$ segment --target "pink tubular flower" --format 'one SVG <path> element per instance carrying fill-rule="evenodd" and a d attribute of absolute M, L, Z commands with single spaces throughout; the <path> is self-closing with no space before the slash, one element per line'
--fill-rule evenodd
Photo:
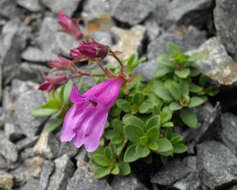
<path fill-rule="evenodd" d="M 108 46 L 101 44 L 97 42 L 93 41 L 94 42 L 83 42 L 76 48 L 71 50 L 70 55 L 70 56 L 75 58 L 79 58 L 83 56 L 90 58 L 103 58 L 108 54 L 109 50 Z"/>
<path fill-rule="evenodd" d="M 44 74 L 42 74 L 45 80 L 39 87 L 38 89 L 43 91 L 47 90 L 49 94 L 49 92 L 56 89 L 60 86 L 64 84 L 69 80 L 68 77 L 64 74 L 57 76 L 53 77 L 49 77 Z"/>
<path fill-rule="evenodd" d="M 72 35 L 77 39 L 81 39 L 83 36 L 83 34 L 78 26 L 78 21 L 79 23 L 80 19 L 70 19 L 67 15 L 62 12 L 58 12 L 58 22 L 62 27 L 64 29 L 59 30 L 62 32 L 68 33 Z"/>
<path fill-rule="evenodd" d="M 54 60 L 48 64 L 50 67 L 58 69 L 66 69 L 70 67 L 70 63 L 71 61 L 60 56 L 57 56 L 59 57 L 55 60 Z"/>
<path fill-rule="evenodd" d="M 96 150 L 99 145 L 101 137 L 102 136 L 107 119 L 108 113 L 109 110 L 116 100 L 119 94 L 121 86 L 123 82 L 123 78 L 115 78 L 117 79 L 108 80 L 96 85 L 90 89 L 85 93 L 83 95 L 79 94 L 76 84 L 73 88 L 71 94 L 71 100 L 74 104 L 66 114 L 62 130 L 61 137 L 61 141 L 73 141 L 74 145 L 79 148 L 84 144 L 85 147 L 88 152 L 92 152 Z"/>

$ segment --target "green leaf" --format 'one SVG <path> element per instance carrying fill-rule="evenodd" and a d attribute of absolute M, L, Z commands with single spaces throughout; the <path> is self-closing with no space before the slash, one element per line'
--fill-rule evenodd
<path fill-rule="evenodd" d="M 57 109 L 43 108 L 39 108 L 41 107 L 37 108 L 34 110 L 33 110 L 32 114 L 36 116 L 48 116 L 52 115 L 58 111 Z"/>
<path fill-rule="evenodd" d="M 166 128 L 170 128 L 174 127 L 174 126 L 173 122 L 167 122 L 163 124 L 162 127 Z"/>
<path fill-rule="evenodd" d="M 108 166 L 111 162 L 111 160 L 109 158 L 102 154 L 93 154 L 93 160 L 99 165 L 104 167 Z"/>
<path fill-rule="evenodd" d="M 171 139 L 172 144 L 176 144 L 182 142 L 183 142 L 184 139 L 183 136 L 182 136 L 178 134 L 174 134 Z"/>
<path fill-rule="evenodd" d="M 159 68 L 158 66 L 157 72 L 155 74 L 155 78 L 157 78 L 158 79 L 163 77 L 167 74 L 172 72 L 172 69 L 166 66 L 160 66 Z"/>
<path fill-rule="evenodd" d="M 161 138 L 157 140 L 158 146 L 158 152 L 161 153 L 173 151 L 173 147 L 171 142 L 166 138 Z"/>
<path fill-rule="evenodd" d="M 144 96 L 142 93 L 136 93 L 133 97 L 132 102 L 134 103 L 132 104 L 141 105 L 144 100 L 145 97 Z"/>
<path fill-rule="evenodd" d="M 179 154 L 181 154 L 187 151 L 188 147 L 187 149 L 187 146 L 181 143 L 179 144 L 175 144 L 174 147 L 174 153 Z"/>
<path fill-rule="evenodd" d="M 139 143 L 144 146 L 148 143 L 149 140 L 147 136 L 143 136 L 139 138 Z"/>
<path fill-rule="evenodd" d="M 154 88 L 153 90 L 156 95 L 163 100 L 169 102 L 173 100 L 172 96 L 170 95 L 169 90 L 161 86 L 156 86 L 155 90 Z"/>
<path fill-rule="evenodd" d="M 113 151 L 112 153 L 112 148 L 109 146 L 105 148 L 104 151 L 105 156 L 110 160 L 113 160 L 114 158 Z"/>
<path fill-rule="evenodd" d="M 156 115 L 152 117 L 148 120 L 147 119 L 146 125 L 146 129 L 149 129 L 153 127 L 159 127 L 160 125 L 160 116 L 158 115 Z"/>
<path fill-rule="evenodd" d="M 142 135 L 143 137 L 144 132 L 142 128 L 138 126 L 131 125 L 127 125 L 126 127 L 125 125 L 125 133 L 128 138 L 131 142 L 137 142 Z"/>
<path fill-rule="evenodd" d="M 199 95 L 204 94 L 203 88 L 193 83 L 190 85 L 190 91 L 194 93 L 201 94 Z"/>
<path fill-rule="evenodd" d="M 181 52 L 181 48 L 177 45 L 171 42 L 168 42 L 167 45 L 167 49 L 169 53 L 169 54 L 174 55 L 175 55 Z"/>
<path fill-rule="evenodd" d="M 186 80 L 182 80 L 182 81 L 180 85 L 183 96 L 184 95 L 188 96 L 189 94 L 189 82 Z"/>
<path fill-rule="evenodd" d="M 152 151 L 157 151 L 159 146 L 158 147 L 158 143 L 155 141 L 151 141 L 148 145 L 149 149 L 154 150 Z"/>
<path fill-rule="evenodd" d="M 137 54 L 132 54 L 129 58 L 127 62 L 127 65 L 130 66 L 134 65 L 135 61 L 136 63 L 137 58 Z"/>
<path fill-rule="evenodd" d="M 136 154 L 138 158 L 143 158 L 149 155 L 150 154 L 150 150 L 145 146 L 143 146 L 139 144 L 137 144 L 136 149 Z"/>
<path fill-rule="evenodd" d="M 114 167 L 111 171 L 111 173 L 115 175 L 118 175 L 120 172 L 119 165 L 117 164 L 116 163 Z"/>
<path fill-rule="evenodd" d="M 149 139 L 150 140 L 154 141 L 157 140 L 159 133 L 159 128 L 155 127 L 153 127 L 149 129 L 148 130 L 146 133 L 146 134 Z"/>
<path fill-rule="evenodd" d="M 188 126 L 192 128 L 196 128 L 198 123 L 198 120 L 196 114 L 190 109 L 187 108 L 185 109 L 180 110 L 179 115 L 182 121 Z"/>
<path fill-rule="evenodd" d="M 114 144 L 121 144 L 122 142 L 122 137 L 121 136 L 117 134 L 117 135 L 112 138 L 111 139 L 111 143 Z"/>
<path fill-rule="evenodd" d="M 158 65 L 161 66 L 165 66 L 171 68 L 175 68 L 176 64 L 174 62 L 170 61 L 169 56 L 165 54 L 160 55 L 157 59 Z"/>
<path fill-rule="evenodd" d="M 137 155 L 136 154 L 136 144 L 131 144 L 133 145 L 128 146 L 125 152 L 124 157 L 124 161 L 128 163 L 131 162 L 132 162 L 138 159 Z"/>
<path fill-rule="evenodd" d="M 162 124 L 168 121 L 172 118 L 172 113 L 168 111 L 162 111 L 160 114 L 160 118 L 161 124 Z"/>
<path fill-rule="evenodd" d="M 70 95 L 72 90 L 73 84 L 72 80 L 69 80 L 64 87 L 63 95 L 63 99 L 64 103 L 66 103 L 70 102 Z"/>
<path fill-rule="evenodd" d="M 182 68 L 184 69 L 176 70 L 175 69 L 175 73 L 178 77 L 183 78 L 187 78 L 190 74 L 190 69 L 188 68 Z"/>
<path fill-rule="evenodd" d="M 182 93 L 179 85 L 173 81 L 172 81 L 169 80 L 165 82 L 165 84 L 166 88 L 170 91 L 169 92 L 174 99 L 178 101 L 181 100 L 182 96 Z"/>
<path fill-rule="evenodd" d="M 46 127 L 44 128 L 43 133 L 49 133 L 53 131 L 60 126 L 61 126 L 62 122 L 63 124 L 63 119 L 55 119 L 53 120 L 52 120 L 48 122 Z"/>
<path fill-rule="evenodd" d="M 192 67 L 191 70 L 190 76 L 192 77 L 196 77 L 201 74 L 200 73 L 199 69 Z"/>
<path fill-rule="evenodd" d="M 154 107 L 154 104 L 148 99 L 149 100 L 145 100 L 139 107 L 139 112 L 142 113 L 150 113 L 151 112 L 153 107 Z"/>
<path fill-rule="evenodd" d="M 119 174 L 122 175 L 127 175 L 131 173 L 130 165 L 128 163 L 122 162 L 120 162 L 118 163 L 120 171 Z"/>
<path fill-rule="evenodd" d="M 192 97 L 190 100 L 189 108 L 190 107 L 195 107 L 200 105 L 206 102 L 207 100 L 207 98 L 205 97 Z"/>
<path fill-rule="evenodd" d="M 119 108 L 125 112 L 130 112 L 131 108 L 130 110 L 130 103 L 127 101 L 122 99 L 118 99 L 116 102 L 116 104 Z"/>
<path fill-rule="evenodd" d="M 123 121 L 125 125 L 132 125 L 137 126 L 141 128 L 144 128 L 145 124 L 141 119 L 135 116 L 131 115 L 126 116 L 126 114 L 123 118 Z"/>
<path fill-rule="evenodd" d="M 199 53 L 195 53 L 189 57 L 189 61 L 192 62 L 196 62 L 202 59 L 203 55 L 204 54 Z"/>
<path fill-rule="evenodd" d="M 175 102 L 173 102 L 169 105 L 169 109 L 172 111 L 176 111 L 182 109 L 182 107 L 179 103 Z"/>
<path fill-rule="evenodd" d="M 97 167 L 95 171 L 94 172 L 94 178 L 99 179 L 99 178 L 103 178 L 105 176 L 110 174 L 111 168 L 109 168 Z"/>

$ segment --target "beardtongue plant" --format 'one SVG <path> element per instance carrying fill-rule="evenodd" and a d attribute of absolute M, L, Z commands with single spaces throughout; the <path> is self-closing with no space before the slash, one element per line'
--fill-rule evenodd
<path fill-rule="evenodd" d="M 70 55 L 71 59 L 67 59 L 60 56 L 49 64 L 51 68 L 50 74 L 58 73 L 58 75 L 50 76 L 43 75 L 45 81 L 38 88 L 49 92 L 49 99 L 46 104 L 35 109 L 33 114 L 40 116 L 51 116 L 50 121 L 44 131 L 48 133 L 60 128 L 62 126 L 61 134 L 60 138 L 62 142 L 72 141 L 76 147 L 80 148 L 83 144 L 85 148 L 90 154 L 90 162 L 94 167 L 94 177 L 100 178 L 110 174 L 119 175 L 127 175 L 131 173 L 130 164 L 140 159 L 146 162 L 152 162 L 152 155 L 156 154 L 160 155 L 161 162 L 165 163 L 168 157 L 183 153 L 187 151 L 187 147 L 184 143 L 184 138 L 174 130 L 175 127 L 192 128 L 196 128 L 198 123 L 197 118 L 192 108 L 203 104 L 207 99 L 206 95 L 215 95 L 217 92 L 215 88 L 209 86 L 205 77 L 196 69 L 191 65 L 198 59 L 200 59 L 200 55 L 189 56 L 182 53 L 179 47 L 172 43 L 168 43 L 168 55 L 162 55 L 157 59 L 158 65 L 158 69 L 154 79 L 146 83 L 142 83 L 141 77 L 137 76 L 133 76 L 134 70 L 144 59 L 139 59 L 136 54 L 132 55 L 129 59 L 122 62 L 110 48 L 93 40 L 88 40 L 80 30 L 78 26 L 79 19 L 71 19 L 61 12 L 58 14 L 59 24 L 63 27 L 60 31 L 65 32 L 75 37 L 79 44 L 77 48 L 71 50 Z M 84 93 L 82 88 L 80 80 L 82 76 L 96 77 L 97 84 Z M 86 72 L 76 65 L 83 61 L 88 61 L 89 64 L 97 64 L 100 71 Z M 103 66 L 102 61 L 107 56 L 112 56 L 118 61 L 119 67 L 112 65 Z M 62 74 L 62 71 L 70 71 L 71 74 Z"/>

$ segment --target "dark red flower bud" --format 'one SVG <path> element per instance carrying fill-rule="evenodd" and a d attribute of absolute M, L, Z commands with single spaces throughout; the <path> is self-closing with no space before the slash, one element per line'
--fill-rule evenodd
<path fill-rule="evenodd" d="M 39 87 L 38 89 L 44 91 L 48 90 L 47 91 L 49 92 L 53 90 L 55 90 L 60 86 L 66 83 L 69 79 L 67 76 L 67 75 L 64 74 L 52 77 L 49 77 L 42 73 L 43 76 L 45 80 Z"/>
<path fill-rule="evenodd" d="M 59 57 L 55 60 L 54 60 L 48 64 L 50 67 L 60 69 L 66 69 L 70 67 L 71 60 L 66 59 L 60 56 L 57 56 Z"/>

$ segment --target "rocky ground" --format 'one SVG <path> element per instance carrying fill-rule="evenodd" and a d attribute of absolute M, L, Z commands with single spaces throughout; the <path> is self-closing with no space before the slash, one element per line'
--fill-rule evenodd
<path fill-rule="evenodd" d="M 237 71 L 237 0 L 89 0 L 0 0 L 0 132 L 0 189 L 15 190 L 112 190 L 163 190 L 167 189 L 188 190 L 237 190 L 237 91 L 236 87 Z M 60 143 L 59 138 L 60 133 L 54 134 L 41 134 L 43 128 L 47 126 L 48 118 L 36 117 L 31 115 L 32 110 L 45 102 L 45 94 L 37 90 L 38 84 L 43 81 L 39 72 L 48 72 L 47 62 L 55 58 L 58 54 L 67 55 L 70 48 L 78 46 L 70 36 L 56 32 L 59 27 L 57 23 L 57 12 L 61 10 L 70 16 L 84 18 L 84 23 L 81 27 L 90 35 L 100 42 L 105 43 L 122 52 L 121 57 L 126 58 L 137 50 L 141 56 L 147 56 L 148 60 L 137 68 L 137 72 L 141 74 L 145 80 L 150 80 L 157 66 L 156 57 L 166 52 L 166 43 L 170 41 L 180 45 L 187 53 L 200 52 L 205 53 L 205 59 L 195 65 L 216 84 L 220 87 L 221 93 L 204 105 L 195 110 L 199 118 L 199 127 L 184 132 L 185 140 L 189 147 L 188 153 L 170 160 L 166 165 L 162 166 L 158 158 L 152 165 L 144 166 L 138 162 L 132 166 L 134 173 L 127 177 L 112 177 L 101 180 L 95 180 L 87 162 L 88 156 L 84 149 L 77 149 L 70 143 Z"/>

